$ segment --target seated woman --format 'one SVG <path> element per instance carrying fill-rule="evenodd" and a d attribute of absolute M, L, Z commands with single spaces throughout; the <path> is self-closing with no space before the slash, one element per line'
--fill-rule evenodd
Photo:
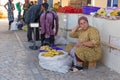
<path fill-rule="evenodd" d="M 98 30 L 91 26 L 89 26 L 88 19 L 85 17 L 83 16 L 79 18 L 78 21 L 78 25 L 73 29 L 72 30 L 69 34 L 70 37 L 74 38 L 78 38 L 78 42 L 75 44 L 68 44 L 66 47 L 66 51 L 70 52 L 70 54 L 73 58 L 73 65 L 74 65 L 72 69 L 73 70 L 78 70 L 83 69 L 83 62 L 90 62 L 98 60 L 101 58 L 102 51 L 100 42 L 100 38 Z"/>

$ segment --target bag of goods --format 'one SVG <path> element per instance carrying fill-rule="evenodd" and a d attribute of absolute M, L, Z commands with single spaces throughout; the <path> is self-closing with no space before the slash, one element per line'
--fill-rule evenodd
<path fill-rule="evenodd" d="M 62 50 L 56 50 L 50 47 L 45 46 L 40 49 L 46 50 L 47 51 L 40 52 L 38 58 L 39 56 L 39 65 L 43 68 L 48 70 L 60 72 L 64 73 L 68 72 L 68 71 L 71 67 L 72 63 L 72 59 L 68 54 L 68 53 Z"/>
<path fill-rule="evenodd" d="M 15 21 L 11 23 L 11 27 L 10 30 L 18 30 L 17 26 L 17 22 Z"/>

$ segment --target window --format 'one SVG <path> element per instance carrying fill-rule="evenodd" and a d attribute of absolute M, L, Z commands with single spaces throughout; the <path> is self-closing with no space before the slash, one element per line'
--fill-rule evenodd
<path fill-rule="evenodd" d="M 113 7 L 118 7 L 118 0 L 113 0 Z"/>
<path fill-rule="evenodd" d="M 108 0 L 107 3 L 107 7 L 118 7 L 118 0 Z"/>

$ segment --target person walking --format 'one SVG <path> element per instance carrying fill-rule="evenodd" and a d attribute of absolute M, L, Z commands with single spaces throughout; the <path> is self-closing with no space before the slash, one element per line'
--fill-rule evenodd
<path fill-rule="evenodd" d="M 13 3 L 12 4 L 13 0 L 9 0 L 4 6 L 8 13 L 9 26 L 8 30 L 9 29 L 10 31 L 11 25 L 11 24 L 14 20 L 14 12 L 13 12 L 15 9 L 15 7 Z"/>

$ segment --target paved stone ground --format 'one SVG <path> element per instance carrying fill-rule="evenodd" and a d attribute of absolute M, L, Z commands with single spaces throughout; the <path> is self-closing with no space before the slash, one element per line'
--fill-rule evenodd
<path fill-rule="evenodd" d="M 6 20 L 0 20 L 0 80 L 120 80 L 120 74 L 117 73 L 108 68 L 102 64 L 100 63 L 98 64 L 96 69 L 92 70 L 85 69 L 85 70 L 81 72 L 81 71 L 73 73 L 74 72 L 69 72 L 64 74 L 62 73 L 55 72 L 47 70 L 45 70 L 39 66 L 38 54 L 39 54 L 38 50 L 31 50 L 30 51 L 29 46 L 33 44 L 29 42 L 27 42 L 26 33 L 26 32 L 22 30 L 16 31 L 8 31 L 7 28 L 8 28 L 7 25 L 8 24 Z M 40 43 L 41 42 L 37 42 L 38 46 Z M 62 47 L 64 47 L 63 45 Z"/>

